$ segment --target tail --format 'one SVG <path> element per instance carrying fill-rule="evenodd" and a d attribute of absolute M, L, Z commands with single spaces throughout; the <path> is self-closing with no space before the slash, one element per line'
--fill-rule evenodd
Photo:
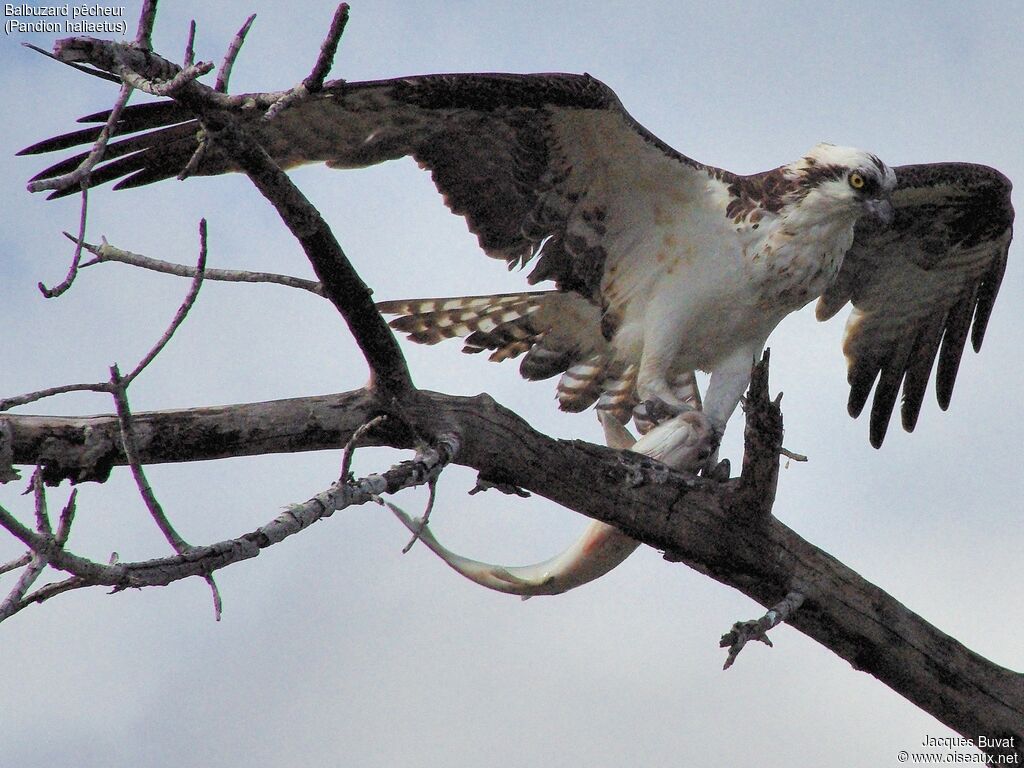
<path fill-rule="evenodd" d="M 384 315 L 397 315 L 390 325 L 417 343 L 434 344 L 449 338 L 464 338 L 463 351 L 467 353 L 490 351 L 489 360 L 497 362 L 522 356 L 520 375 L 531 381 L 547 379 L 562 374 L 557 386 L 557 397 L 562 411 L 580 412 L 595 404 L 599 412 L 607 413 L 624 425 L 628 422 L 637 403 L 636 388 L 637 366 L 616 361 L 610 344 L 601 333 L 601 313 L 599 308 L 578 294 L 558 291 L 537 291 L 493 295 L 388 301 L 379 303 L 378 308 Z M 673 380 L 680 399 L 700 408 L 700 398 L 692 372 L 684 370 Z"/>

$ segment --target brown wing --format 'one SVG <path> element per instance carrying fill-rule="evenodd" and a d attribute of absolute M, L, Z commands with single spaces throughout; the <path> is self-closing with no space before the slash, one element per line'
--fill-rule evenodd
<path fill-rule="evenodd" d="M 936 387 L 939 406 L 947 409 L 969 331 L 975 351 L 979 350 L 1005 268 L 1013 221 L 1009 180 L 992 168 L 972 164 L 946 163 L 895 167 L 898 183 L 893 199 L 895 218 L 891 228 L 882 228 L 862 219 L 836 282 L 821 298 L 816 309 L 819 320 L 833 316 L 848 300 L 854 303 L 844 342 L 850 387 L 849 413 L 858 417 L 874 387 L 869 439 L 876 448 L 882 444 L 900 386 L 903 392 L 902 423 L 907 432 L 914 430 L 934 361 L 938 357 Z"/>
<path fill-rule="evenodd" d="M 510 267 L 539 255 L 529 282 L 553 279 L 560 289 L 575 291 L 597 303 L 606 257 L 605 220 L 612 208 L 629 208 L 635 179 L 692 172 L 704 167 L 674 152 L 629 117 L 610 88 L 587 75 L 444 74 L 355 83 L 335 82 L 268 121 L 261 116 L 279 94 L 248 94 L 236 111 L 272 157 L 284 167 L 323 160 L 333 167 L 361 167 L 408 155 L 430 170 L 450 209 L 463 216 L 488 255 L 506 260 Z M 137 134 L 112 143 L 92 177 L 92 185 L 120 179 L 115 188 L 134 187 L 173 177 L 183 170 L 198 146 L 200 127 L 187 111 L 169 101 L 127 107 L 117 125 L 116 135 Z M 21 154 L 42 153 L 91 143 L 100 131 L 95 127 L 47 140 L 23 150 Z M 238 170 L 213 142 L 194 175 L 214 175 Z M 34 179 L 51 178 L 74 168 L 86 155 L 81 154 L 41 171 Z M 81 118 L 85 122 L 105 122 L 108 112 Z M 611 164 L 603 162 L 613 153 L 624 160 Z M 600 175 L 598 190 L 590 194 L 593 178 Z"/>

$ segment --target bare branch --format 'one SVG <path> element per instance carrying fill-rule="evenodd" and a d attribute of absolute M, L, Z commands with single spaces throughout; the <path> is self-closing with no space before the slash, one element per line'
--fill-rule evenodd
<path fill-rule="evenodd" d="M 64 546 L 70 534 L 70 530 L 74 520 L 76 509 L 77 489 L 72 489 L 68 501 L 62 511 L 58 521 L 58 526 L 55 538 L 56 545 L 60 547 Z"/>
<path fill-rule="evenodd" d="M 302 504 L 291 505 L 268 524 L 240 537 L 205 546 L 189 547 L 176 556 L 137 562 L 114 562 L 104 565 L 70 553 L 53 537 L 31 531 L 0 505 L 0 524 L 32 550 L 34 559 L 71 574 L 78 579 L 59 584 L 59 592 L 88 585 L 112 586 L 115 591 L 146 586 L 162 586 L 192 576 L 208 578 L 214 571 L 236 562 L 257 556 L 261 549 L 275 544 L 344 508 L 377 500 L 380 495 L 431 482 L 456 455 L 460 446 L 456 438 L 449 435 L 442 438 L 437 449 L 428 450 L 414 460 L 401 463 L 384 473 L 370 475 L 360 480 L 334 483 L 331 487 Z M 54 596 L 44 588 L 27 600 L 39 601 Z M 214 592 L 219 616 L 219 593 Z"/>
<path fill-rule="evenodd" d="M 167 80 L 146 79 L 133 70 L 123 65 L 117 67 L 116 72 L 126 84 L 150 94 L 158 96 L 173 96 L 180 90 L 200 77 L 215 69 L 211 62 L 199 62 L 183 69 Z"/>
<path fill-rule="evenodd" d="M 762 514 L 746 478 L 717 482 L 660 468 L 649 459 L 579 441 L 553 440 L 532 430 L 522 419 L 485 397 L 467 398 L 422 392 L 406 404 L 411 421 L 446 418 L 461 437 L 457 462 L 476 470 L 491 481 L 521 488 L 609 524 L 772 608 L 794 589 L 805 595 L 804 605 L 787 622 L 889 686 L 960 733 L 1020 734 L 1024 715 L 1024 682 L 1019 675 L 979 657 L 771 516 Z M 160 437 L 139 442 L 147 463 L 282 451 L 313 450 L 343 446 L 360 426 L 380 412 L 378 395 L 362 390 L 350 393 L 239 406 L 135 415 L 137 430 Z M 116 420 L 106 417 L 62 419 L 7 415 L 15 461 L 34 464 L 40 457 L 47 478 L 99 475 L 120 459 L 110 440 L 116 440 Z M 395 418 L 363 437 L 368 444 L 414 445 L 416 437 Z M 758 451 L 763 442 L 747 444 L 747 451 Z M 376 496 L 382 494 L 382 483 L 369 487 Z"/>
<path fill-rule="evenodd" d="M 0 412 L 19 406 L 54 396 L 79 391 L 109 392 L 109 383 L 88 383 L 64 385 L 57 386 L 0 400 Z"/>
<path fill-rule="evenodd" d="M 140 15 L 135 42 L 135 46 L 145 51 L 149 51 L 153 48 L 151 38 L 155 22 L 157 6 L 157 0 L 145 0 L 140 11 Z"/>
<path fill-rule="evenodd" d="M 60 516 L 57 533 L 53 535 L 46 512 L 45 490 L 42 481 L 41 473 L 37 472 L 33 477 L 33 483 L 38 534 L 51 542 L 55 548 L 62 549 L 66 542 L 74 516 L 77 489 L 73 490 Z M 0 622 L 13 615 L 27 605 L 25 595 L 48 564 L 47 558 L 40 552 L 34 550 L 3 568 L 8 571 L 14 563 L 22 563 L 26 566 L 15 585 L 0 605 Z"/>
<path fill-rule="evenodd" d="M 200 252 L 197 266 L 192 269 L 192 283 L 186 296 L 168 327 L 162 336 L 124 379 L 124 386 L 129 385 L 153 360 L 161 352 L 189 312 L 196 299 L 204 277 L 207 254 L 206 222 L 204 218 L 200 223 Z M 90 391 L 115 393 L 116 389 L 109 381 L 100 383 L 85 383 L 58 386 L 0 400 L 0 412 L 19 406 L 57 395 L 78 391 Z"/>
<path fill-rule="evenodd" d="M 741 473 L 746 504 L 745 508 L 752 517 L 762 517 L 770 515 L 774 502 L 778 478 L 779 460 L 782 450 L 783 428 L 781 408 L 781 394 L 773 401 L 769 398 L 768 383 L 768 369 L 770 358 L 770 349 L 765 349 L 761 360 L 753 366 L 749 390 L 743 404 L 746 420 L 744 438 L 745 448 Z"/>
<path fill-rule="evenodd" d="M 39 291 L 47 298 L 54 298 L 61 295 L 70 288 L 77 274 L 81 258 L 86 226 L 88 205 L 88 190 L 87 181 L 83 179 L 81 191 L 81 204 L 79 230 L 78 237 L 74 238 L 75 246 L 71 263 L 66 277 L 59 285 L 52 289 L 48 288 L 41 282 L 37 283 Z"/>
<path fill-rule="evenodd" d="M 131 380 L 122 378 L 115 364 L 111 369 L 111 389 L 116 406 L 122 440 L 123 449 L 138 490 L 152 518 L 174 550 L 181 556 L 192 552 L 194 548 L 183 539 L 172 526 L 154 492 L 137 457 L 134 440 L 134 433 L 126 389 Z M 137 375 L 156 355 L 184 317 L 198 289 L 205 257 L 205 219 L 201 224 L 201 236 L 203 243 L 197 275 L 189 295 L 164 338 L 139 365 L 133 373 Z M 222 598 L 211 573 L 206 573 L 205 578 L 211 589 L 216 620 L 220 621 L 222 610 Z"/>
<path fill-rule="evenodd" d="M 124 377 L 122 386 L 113 388 L 116 398 L 118 391 L 122 392 L 152 361 L 163 349 L 187 316 L 193 306 L 203 282 L 207 257 L 207 223 L 205 217 L 199 223 L 200 250 L 197 264 L 194 270 L 193 279 L 188 292 L 167 329 L 162 336 L 129 374 Z"/>
<path fill-rule="evenodd" d="M 264 114 L 263 119 L 267 121 L 273 120 L 281 113 L 295 104 L 302 101 L 323 88 L 324 81 L 333 64 L 333 59 L 349 16 L 349 6 L 343 2 L 337 8 L 328 33 L 321 47 L 318 58 L 311 73 L 300 83 L 282 95 Z"/>
<path fill-rule="evenodd" d="M 227 93 L 229 81 L 233 66 L 248 33 L 257 15 L 251 14 L 232 40 L 219 69 L 215 83 L 214 90 L 221 93 Z"/>
<path fill-rule="evenodd" d="M 121 377 L 116 364 L 111 369 L 111 388 L 117 410 L 124 453 L 139 492 L 156 525 L 175 551 L 181 554 L 191 549 L 190 545 L 178 534 L 168 520 L 147 479 L 137 456 L 134 439 L 134 433 L 131 414 L 126 394 L 127 381 Z"/>
<path fill-rule="evenodd" d="M 184 62 L 185 66 L 192 66 L 195 62 L 195 57 L 194 44 L 197 26 L 194 19 L 190 21 L 189 30 L 184 56 Z"/>
<path fill-rule="evenodd" d="M 34 506 L 37 531 L 47 535 L 52 535 L 52 530 L 48 515 L 45 491 L 41 468 L 37 467 L 31 478 L 30 490 L 34 496 Z"/>
<path fill-rule="evenodd" d="M 70 577 L 59 582 L 47 584 L 25 597 L 15 611 L 16 612 L 33 604 L 39 604 L 59 594 L 72 590 L 87 587 L 93 585 L 78 577 Z"/>
<path fill-rule="evenodd" d="M 238 406 L 221 406 L 183 411 L 134 413 L 139 459 L 144 464 L 211 459 L 232 456 L 338 448 L 346 444 L 356 429 L 382 411 L 378 397 L 367 390 Z M 116 416 L 62 417 L 5 414 L 0 421 L 0 435 L 8 464 L 0 470 L 13 471 L 12 464 L 42 465 L 45 483 L 53 485 L 67 478 L 75 482 L 105 480 L 113 466 L 126 465 Z M 364 438 L 365 444 L 413 448 L 411 434 L 397 423 L 388 423 Z M 106 381 L 101 391 L 108 391 Z"/>
<path fill-rule="evenodd" d="M 333 65 L 333 61 L 342 35 L 348 22 L 350 9 L 348 3 L 343 2 L 338 6 L 333 17 L 327 36 L 322 44 L 318 58 L 309 76 L 303 80 L 303 85 L 309 93 L 314 93 L 322 89 L 326 77 Z"/>
<path fill-rule="evenodd" d="M 807 462 L 808 458 L 806 455 L 793 452 L 783 447 L 779 448 L 780 455 L 784 456 L 793 461 L 802 462 Z"/>
<path fill-rule="evenodd" d="M 379 415 L 368 421 L 355 430 L 345 447 L 341 469 L 339 478 L 341 482 L 346 482 L 350 473 L 351 464 L 355 449 L 364 435 L 387 420 L 386 415 Z"/>
<path fill-rule="evenodd" d="M 195 150 L 189 160 L 181 171 L 177 174 L 176 179 L 182 181 L 192 176 L 199 167 L 207 152 L 209 144 L 205 131 L 199 131 L 197 137 L 197 145 Z"/>
<path fill-rule="evenodd" d="M 0 564 L 0 575 L 22 567 L 30 563 L 32 558 L 31 553 L 26 552 L 26 553 L 17 558 L 6 563 Z"/>
<path fill-rule="evenodd" d="M 754 639 L 772 647 L 772 642 L 766 633 L 779 624 L 788 620 L 792 613 L 799 609 L 804 600 L 804 595 L 792 590 L 784 599 L 759 619 L 735 623 L 730 631 L 721 637 L 720 647 L 729 647 L 727 658 L 722 669 L 727 669 L 731 667 L 747 642 Z"/>
<path fill-rule="evenodd" d="M 162 260 L 131 252 L 115 247 L 102 238 L 102 243 L 98 245 L 87 243 L 82 244 L 85 249 L 96 257 L 79 265 L 81 269 L 108 262 L 114 262 L 171 275 L 193 278 L 197 275 L 196 267 Z M 205 268 L 203 274 L 204 281 L 244 282 L 253 283 L 270 283 L 303 290 L 323 297 L 323 291 L 319 282 L 291 276 L 274 273 L 209 268 Z M 64 234 L 74 241 L 74 235 Z"/>
<path fill-rule="evenodd" d="M 113 134 L 121 113 L 131 94 L 133 88 L 125 82 L 122 87 L 108 118 L 92 147 L 89 154 L 74 171 L 54 178 L 29 182 L 27 188 L 29 192 L 52 190 L 60 191 L 70 187 L 81 186 L 83 191 L 83 210 L 81 218 L 79 241 L 84 238 L 85 201 L 84 197 L 89 175 L 95 166 L 102 158 L 109 140 Z M 73 63 L 58 57 L 57 58 L 65 63 Z"/>

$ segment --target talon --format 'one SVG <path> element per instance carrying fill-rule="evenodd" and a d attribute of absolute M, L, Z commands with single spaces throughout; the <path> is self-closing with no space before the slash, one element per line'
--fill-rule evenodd
<path fill-rule="evenodd" d="M 644 435 L 633 447 L 634 451 L 648 455 L 676 469 L 691 472 L 697 472 L 708 456 L 714 454 L 718 441 L 718 432 L 703 411 L 686 408 L 677 415 L 660 423 Z"/>
<path fill-rule="evenodd" d="M 723 459 L 715 465 L 710 467 L 706 465 L 702 470 L 702 474 L 709 479 L 719 482 L 725 482 L 730 478 L 731 472 L 731 462 L 727 459 Z"/>
<path fill-rule="evenodd" d="M 694 406 L 680 402 L 669 402 L 653 394 L 633 408 L 634 423 L 641 434 L 645 434 L 655 427 L 679 415 L 695 411 Z"/>

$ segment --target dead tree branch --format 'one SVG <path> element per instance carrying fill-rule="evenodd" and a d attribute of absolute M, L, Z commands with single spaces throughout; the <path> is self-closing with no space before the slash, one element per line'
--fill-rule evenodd
<path fill-rule="evenodd" d="M 212 581 L 211 573 L 231 564 L 257 556 L 262 549 L 273 545 L 342 509 L 380 499 L 382 495 L 433 482 L 439 474 L 458 454 L 460 446 L 456 435 L 442 435 L 437 446 L 417 454 L 415 459 L 403 462 L 381 474 L 373 474 L 361 479 L 341 479 L 304 503 L 291 505 L 266 525 L 236 538 L 202 546 L 190 546 L 175 533 L 168 536 L 178 553 L 174 556 L 135 562 L 98 563 L 69 552 L 64 547 L 73 513 L 74 493 L 62 517 L 56 537 L 41 523 L 34 532 L 0 505 L 0 524 L 30 549 L 32 554 L 26 573 L 0 608 L 0 621 L 34 603 L 42 602 L 65 591 L 90 586 L 108 586 L 116 591 L 151 586 L 162 586 L 193 576 L 200 576 L 211 583 L 219 615 L 219 595 Z M 25 597 L 25 592 L 45 565 L 72 574 L 72 579 L 47 586 Z M 41 479 L 37 488 L 42 493 Z"/>
<path fill-rule="evenodd" d="M 169 95 L 196 114 L 204 128 L 207 141 L 213 141 L 237 163 L 275 208 L 288 228 L 300 243 L 322 284 L 326 296 L 341 313 L 370 367 L 372 385 L 397 399 L 413 391 L 412 380 L 396 340 L 374 305 L 371 292 L 356 272 L 324 220 L 315 208 L 224 106 L 226 96 L 196 81 L 205 65 L 196 65 L 186 70 L 154 54 L 142 52 L 131 46 L 87 38 L 72 38 L 58 41 L 54 53 L 62 61 L 78 63 L 85 62 L 99 69 L 118 74 L 140 90 L 159 95 Z"/>
<path fill-rule="evenodd" d="M 119 263 L 143 269 L 182 277 L 195 278 L 197 271 L 196 267 L 167 261 L 135 253 L 113 246 L 103 238 L 101 244 L 83 243 L 83 248 L 95 257 L 80 264 L 80 270 L 104 263 Z M 207 281 L 262 283 L 270 283 L 303 290 L 322 297 L 324 293 L 319 282 L 282 274 L 250 271 L 206 268 L 203 273 L 203 279 Z M 66 236 L 74 242 L 76 237 L 65 232 Z"/>
<path fill-rule="evenodd" d="M 613 525 L 630 535 L 771 608 L 796 589 L 806 600 L 787 622 L 832 650 L 856 668 L 868 672 L 963 735 L 1017 736 L 1016 744 L 1024 743 L 1024 678 L 977 655 L 769 515 L 750 509 L 750 482 L 742 477 L 722 483 L 667 470 L 648 459 L 580 441 L 554 440 L 535 431 L 519 417 L 484 396 L 468 398 L 424 392 L 407 406 L 412 420 L 444 414 L 461 438 L 456 463 L 475 469 L 485 478 L 523 488 L 575 511 Z M 362 390 L 342 394 L 235 406 L 136 415 L 140 459 L 147 463 L 204 459 L 279 451 L 334 449 L 345 444 L 366 420 L 379 412 L 374 393 Z M 30 463 L 39 455 L 49 482 L 62 477 L 97 478 L 125 461 L 116 446 L 116 419 L 110 416 L 66 418 L 5 415 L 15 462 Z M 414 437 L 391 419 L 363 435 L 363 444 L 410 448 Z M 773 476 L 763 461 L 779 464 L 764 453 L 752 462 L 758 477 Z M 748 410 L 775 406 L 748 398 Z M 781 431 L 761 441 L 781 442 Z"/>
<path fill-rule="evenodd" d="M 720 647 L 729 649 L 727 658 L 722 669 L 727 669 L 731 667 L 742 650 L 750 640 L 760 641 L 772 648 L 772 643 L 767 632 L 779 624 L 789 620 L 793 612 L 799 609 L 803 602 L 804 598 L 802 594 L 794 591 L 789 593 L 785 599 L 771 609 L 759 619 L 740 622 L 735 623 L 729 632 L 722 636 L 720 643 Z"/>

